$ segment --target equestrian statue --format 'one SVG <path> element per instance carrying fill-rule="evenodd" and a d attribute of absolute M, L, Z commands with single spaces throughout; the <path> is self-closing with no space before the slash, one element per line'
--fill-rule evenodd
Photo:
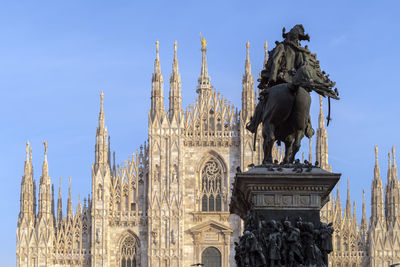
<path fill-rule="evenodd" d="M 300 41 L 310 40 L 309 34 L 305 34 L 303 25 L 300 24 L 295 26 L 288 32 L 283 28 L 282 36 L 285 39 L 281 42 L 275 42 L 276 46 L 273 50 L 269 51 L 269 55 L 268 60 L 263 69 L 259 81 L 260 94 L 258 103 L 254 113 L 246 127 L 250 132 L 254 133 L 254 140 L 256 140 L 258 125 L 262 122 L 263 149 L 264 155 L 263 164 L 272 163 L 272 151 L 275 141 L 285 143 L 285 154 L 283 163 L 289 164 L 294 162 L 296 153 L 299 151 L 302 138 L 306 135 L 309 139 L 315 134 L 311 124 L 310 113 L 310 109 L 311 99 L 310 92 L 314 91 L 324 97 L 328 97 L 329 107 L 330 109 L 330 98 L 339 100 L 337 88 L 333 89 L 335 83 L 330 80 L 328 75 L 320 69 L 319 62 L 316 58 L 316 54 L 312 54 L 307 46 L 302 47 Z M 329 113 L 327 118 L 329 126 L 330 117 Z"/>

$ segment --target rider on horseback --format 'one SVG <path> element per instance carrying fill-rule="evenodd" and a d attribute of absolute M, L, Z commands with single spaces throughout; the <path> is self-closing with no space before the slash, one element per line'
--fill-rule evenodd
<path fill-rule="evenodd" d="M 304 28 L 301 24 L 294 26 L 287 34 L 285 28 L 283 28 L 282 35 L 285 39 L 281 42 L 276 42 L 276 46 L 273 50 L 269 52 L 269 58 L 265 66 L 265 68 L 261 73 L 261 79 L 259 79 L 259 83 L 260 93 L 259 100 L 254 113 L 246 127 L 251 133 L 256 133 L 258 126 L 262 121 L 262 111 L 264 107 L 265 100 L 268 96 L 268 89 L 275 85 L 286 83 L 291 83 L 296 72 L 299 68 L 305 64 L 308 64 L 319 70 L 319 63 L 316 59 L 316 55 L 309 51 L 307 46 L 303 47 L 301 46 L 300 41 L 305 40 L 309 41 L 310 39 L 309 35 L 304 33 Z M 310 138 L 313 134 L 313 130 L 311 124 L 311 120 L 309 120 L 309 124 L 307 128 L 306 136 Z"/>

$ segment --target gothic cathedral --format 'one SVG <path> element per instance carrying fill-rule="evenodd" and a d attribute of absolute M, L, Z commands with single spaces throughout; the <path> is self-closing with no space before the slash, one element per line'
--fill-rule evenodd
<path fill-rule="evenodd" d="M 156 42 L 156 56 L 152 78 L 151 103 L 148 122 L 148 140 L 127 160 L 118 166 L 111 158 L 110 144 L 105 122 L 102 93 L 98 126 L 96 132 L 95 159 L 92 165 L 92 193 L 73 209 L 70 185 L 67 203 L 67 215 L 63 214 L 61 187 L 55 204 L 54 190 L 48 170 L 46 141 L 38 195 L 33 175 L 31 144 L 26 144 L 26 157 L 21 185 L 20 210 L 18 220 L 16 253 L 18 266 L 40 267 L 45 266 L 57 266 L 184 267 L 202 264 L 206 267 L 222 267 L 235 266 L 234 255 L 234 243 L 242 231 L 242 223 L 238 216 L 229 214 L 230 191 L 237 167 L 247 171 L 249 164 L 261 164 L 262 139 L 260 131 L 255 142 L 252 134 L 244 128 L 254 110 L 256 102 L 256 94 L 249 56 L 249 43 L 246 44 L 245 70 L 242 81 L 242 106 L 240 112 L 212 87 L 208 72 L 206 54 L 206 43 L 203 37 L 201 70 L 196 90 L 198 97 L 184 112 L 182 106 L 181 76 L 178 69 L 177 46 L 175 41 L 167 111 L 164 107 L 163 77 L 159 57 L 159 44 Z M 376 147 L 375 177 L 372 186 L 371 218 L 368 229 L 364 202 L 362 222 L 358 227 L 354 207 L 352 215 L 349 192 L 343 216 L 339 195 L 325 206 L 321 213 L 321 219 L 334 223 L 334 251 L 330 256 L 330 266 L 386 266 L 390 263 L 400 262 L 400 249 L 399 200 L 400 190 L 393 150 L 393 164 L 389 163 L 388 184 L 384 194 L 379 172 Z M 321 101 L 316 144 L 316 159 L 324 169 L 331 170 L 328 161 L 327 135 Z M 279 162 L 282 158 L 282 147 L 274 149 L 274 156 Z M 309 162 L 312 161 L 310 140 Z M 265 43 L 265 63 L 267 59 L 267 47 Z"/>

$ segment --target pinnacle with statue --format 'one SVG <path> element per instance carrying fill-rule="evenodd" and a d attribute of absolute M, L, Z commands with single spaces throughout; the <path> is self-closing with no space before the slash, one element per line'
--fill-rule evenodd
<path fill-rule="evenodd" d="M 269 52 L 269 56 L 264 68 L 261 72 L 261 76 L 258 87 L 260 91 L 259 101 L 253 115 L 246 126 L 247 129 L 255 135 L 254 140 L 256 140 L 257 131 L 259 124 L 262 124 L 263 148 L 264 156 L 263 165 L 273 163 L 272 152 L 275 142 L 285 144 L 285 154 L 282 164 L 291 164 L 295 161 L 295 157 L 300 148 L 301 140 L 305 137 L 310 138 L 315 134 L 311 124 L 310 110 L 311 100 L 310 93 L 313 91 L 324 97 L 328 97 L 329 107 L 330 109 L 330 99 L 339 100 L 337 88 L 333 89 L 335 82 L 331 81 L 326 73 L 320 69 L 319 62 L 316 57 L 316 54 L 311 53 L 307 46 L 302 46 L 300 41 L 309 41 L 310 37 L 305 32 L 303 25 L 297 24 L 288 33 L 283 27 L 282 36 L 285 39 L 281 42 L 275 41 L 276 47 Z M 329 113 L 327 119 L 329 125 L 330 117 Z"/>

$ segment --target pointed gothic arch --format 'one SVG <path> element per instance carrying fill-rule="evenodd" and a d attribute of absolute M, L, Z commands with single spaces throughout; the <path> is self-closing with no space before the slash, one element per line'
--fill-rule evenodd
<path fill-rule="evenodd" d="M 197 191 L 199 192 L 198 197 L 198 210 L 204 212 L 216 212 L 227 211 L 228 203 L 227 204 L 228 194 L 228 176 L 226 164 L 222 157 L 216 152 L 211 150 L 202 157 L 197 168 Z"/>
<path fill-rule="evenodd" d="M 121 236 L 118 243 L 119 244 L 118 249 L 118 253 L 117 262 L 116 266 L 123 267 L 140 267 L 140 262 L 141 257 L 140 252 L 140 242 L 136 234 L 135 234 L 130 230 L 126 230 Z"/>

